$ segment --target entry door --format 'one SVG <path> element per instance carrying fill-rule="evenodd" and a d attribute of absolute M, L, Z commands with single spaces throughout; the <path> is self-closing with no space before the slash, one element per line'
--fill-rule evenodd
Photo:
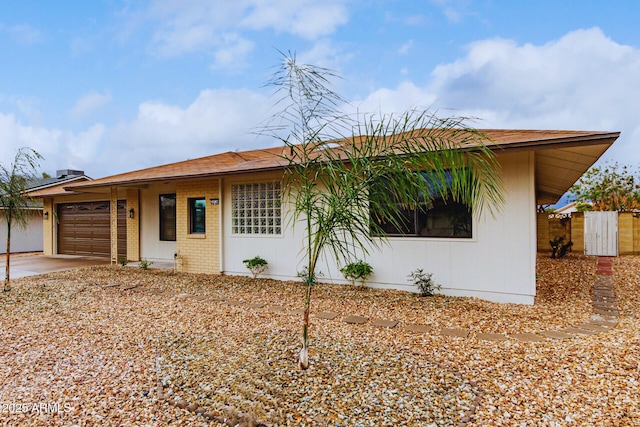
<path fill-rule="evenodd" d="M 585 212 L 585 254 L 597 256 L 618 256 L 618 212 Z"/>

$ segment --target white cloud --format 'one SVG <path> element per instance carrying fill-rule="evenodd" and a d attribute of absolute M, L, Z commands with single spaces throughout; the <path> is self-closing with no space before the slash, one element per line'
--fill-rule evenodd
<path fill-rule="evenodd" d="M 630 153 L 629 161 L 640 162 L 640 153 L 637 140 L 630 137 L 639 133 L 640 126 L 637 121 L 637 94 L 640 90 L 640 49 L 615 43 L 598 28 L 574 31 L 555 41 L 539 46 L 529 44 L 519 45 L 512 41 L 497 39 L 480 41 L 470 45 L 466 56 L 452 63 L 439 66 L 432 73 L 433 80 L 428 89 L 438 96 L 438 105 L 461 109 L 463 113 L 483 118 L 487 127 L 569 129 L 622 131 L 622 136 L 612 149 L 611 155 L 622 152 Z"/>
<path fill-rule="evenodd" d="M 410 51 L 413 46 L 414 42 L 413 40 L 409 40 L 401 46 L 398 51 L 399 54 L 402 55 L 407 55 Z"/>
<path fill-rule="evenodd" d="M 81 118 L 86 116 L 111 101 L 111 96 L 108 92 L 103 94 L 95 91 L 86 94 L 79 98 L 70 110 L 70 114 L 72 118 Z"/>
<path fill-rule="evenodd" d="M 42 35 L 39 30 L 29 25 L 22 24 L 9 26 L 4 24 L 0 23 L 0 32 L 7 34 L 20 44 L 31 45 L 40 42 L 42 39 Z"/>
<path fill-rule="evenodd" d="M 217 50 L 214 54 L 214 62 L 211 67 L 214 69 L 227 68 L 240 68 L 244 66 L 245 59 L 253 49 L 254 43 L 235 34 L 225 34 L 223 37 L 222 47 Z"/>
<path fill-rule="evenodd" d="M 100 124 L 94 124 L 85 131 L 77 133 L 68 133 L 64 135 L 64 144 L 65 150 L 68 154 L 65 160 L 71 162 L 73 166 L 78 165 L 86 164 L 97 161 L 111 160 L 113 159 L 104 159 L 100 157 L 101 146 L 104 140 L 106 129 L 104 125 Z M 87 170 L 86 173 L 89 174 L 92 172 Z"/>
<path fill-rule="evenodd" d="M 133 170 L 172 162 L 214 154 L 219 152 L 263 147 L 273 142 L 265 140 L 258 142 L 253 133 L 259 124 L 266 116 L 270 101 L 263 96 L 248 90 L 203 90 L 195 101 L 185 108 L 160 102 L 146 102 L 140 105 L 137 117 L 132 121 L 118 125 L 107 137 L 104 152 L 105 158 L 116 159 L 119 171 Z"/>
<path fill-rule="evenodd" d="M 619 158 L 628 163 L 640 164 L 640 124 L 637 119 L 637 95 L 640 91 L 640 49 L 618 44 L 606 37 L 599 28 L 570 32 L 559 39 L 543 45 L 519 44 L 510 40 L 498 39 L 482 40 L 469 45 L 466 55 L 451 63 L 441 65 L 435 68 L 427 85 L 419 87 L 410 81 L 403 82 L 396 87 L 377 89 L 356 104 L 361 112 L 401 112 L 414 107 L 431 107 L 439 114 L 475 117 L 481 119 L 471 125 L 484 128 L 555 129 L 621 131 L 621 137 L 605 156 Z"/>
<path fill-rule="evenodd" d="M 640 71 L 640 50 L 614 43 L 598 29 L 573 31 L 560 39 L 542 46 L 526 45 L 520 46 L 511 41 L 495 39 L 477 42 L 471 45 L 467 55 L 454 63 L 438 66 L 432 74 L 433 80 L 429 90 L 439 95 L 439 104 L 469 110 L 491 110 L 503 117 L 507 125 L 519 127 L 536 122 L 537 126 L 592 128 L 596 126 L 622 124 L 623 120 L 632 116 L 636 101 L 633 94 L 640 92 L 640 80 L 636 77 Z"/>
<path fill-rule="evenodd" d="M 41 170 L 51 173 L 58 169 L 71 168 L 83 168 L 97 159 L 100 145 L 104 138 L 105 128 L 101 124 L 97 124 L 82 132 L 75 133 L 54 128 L 49 129 L 44 127 L 23 125 L 11 114 L 0 114 L 0 133 L 3 137 L 3 149 L 0 153 L 0 162 L 6 165 L 13 161 L 16 151 L 22 147 L 31 147 L 45 158 L 41 161 Z"/>
<path fill-rule="evenodd" d="M 340 44 L 328 39 L 322 39 L 315 42 L 313 46 L 308 50 L 297 55 L 297 59 L 300 64 L 312 64 L 316 66 L 338 71 L 342 69 L 353 57 L 352 53 L 345 53 Z"/>
<path fill-rule="evenodd" d="M 149 13 L 150 19 L 158 24 L 158 28 L 154 31 L 152 51 L 159 56 L 176 56 L 186 53 L 207 50 L 218 51 L 219 56 L 227 55 L 230 48 L 239 47 L 247 51 L 247 42 L 237 43 L 245 37 L 227 38 L 224 34 L 239 33 L 249 30 L 256 31 L 268 29 L 300 36 L 313 40 L 333 33 L 337 27 L 345 24 L 348 20 L 348 13 L 344 0 L 330 0 L 319 2 L 312 0 L 247 0 L 227 1 L 223 0 L 207 2 L 174 0 L 157 0 L 150 5 Z"/>
<path fill-rule="evenodd" d="M 327 0 L 319 2 L 315 0 L 267 0 L 251 2 L 247 10 L 247 14 L 242 22 L 243 26 L 251 29 L 260 30 L 271 28 L 281 32 L 286 32 L 313 40 L 333 33 L 337 27 L 348 23 L 348 13 L 344 0 Z"/>
<path fill-rule="evenodd" d="M 469 4 L 468 0 L 430 0 L 433 4 L 441 8 L 442 12 L 449 21 L 453 23 L 460 23 L 463 19 L 467 12 L 468 4 Z"/>
<path fill-rule="evenodd" d="M 371 93 L 368 97 L 361 101 L 354 103 L 360 112 L 368 114 L 375 113 L 392 114 L 404 112 L 415 108 L 428 109 L 436 100 L 436 96 L 425 88 L 421 88 L 408 81 L 400 83 L 395 89 L 382 88 Z"/>

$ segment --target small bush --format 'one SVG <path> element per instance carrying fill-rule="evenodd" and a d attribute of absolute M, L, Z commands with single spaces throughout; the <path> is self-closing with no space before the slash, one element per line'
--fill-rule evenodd
<path fill-rule="evenodd" d="M 350 280 L 354 286 L 356 281 L 359 281 L 362 286 L 364 286 L 367 280 L 373 273 L 373 267 L 369 264 L 361 260 L 357 260 L 359 261 L 348 264 L 341 269 L 340 270 L 346 279 Z"/>
<path fill-rule="evenodd" d="M 117 259 L 117 262 L 123 267 L 127 266 L 128 260 L 127 258 L 123 256 L 119 256 Z"/>
<path fill-rule="evenodd" d="M 309 271 L 308 266 L 305 265 L 302 269 L 302 270 L 297 272 L 297 277 L 301 278 L 303 282 L 307 282 L 305 281 L 307 280 L 309 275 Z M 325 275 L 320 271 L 319 270 L 311 279 L 313 284 L 317 283 L 317 277 L 321 277 Z"/>
<path fill-rule="evenodd" d="M 426 273 L 421 269 L 417 269 L 410 273 L 408 277 L 418 288 L 421 296 L 433 296 L 435 291 L 440 289 L 442 287 L 435 283 L 432 277 L 434 275 L 431 273 Z"/>
<path fill-rule="evenodd" d="M 143 270 L 146 270 L 154 263 L 151 261 L 146 260 L 148 259 L 142 258 L 139 263 L 138 267 Z"/>
<path fill-rule="evenodd" d="M 242 260 L 246 267 L 252 274 L 254 279 L 255 279 L 268 268 L 268 262 L 264 259 L 259 256 L 250 259 Z"/>

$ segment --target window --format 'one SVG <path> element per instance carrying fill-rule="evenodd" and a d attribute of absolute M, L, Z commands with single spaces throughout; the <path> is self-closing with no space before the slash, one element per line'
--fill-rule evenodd
<path fill-rule="evenodd" d="M 372 213 L 372 220 L 388 235 L 392 236 L 415 237 L 458 238 L 472 238 L 472 211 L 467 205 L 454 201 L 450 194 L 443 197 L 441 193 L 434 188 L 430 195 L 432 202 L 429 207 L 426 203 L 413 207 L 407 206 L 399 200 L 397 204 L 399 211 L 395 222 L 378 217 Z M 424 180 L 429 180 L 428 175 L 423 173 Z M 379 191 L 383 191 L 384 186 L 383 182 Z"/>
<path fill-rule="evenodd" d="M 188 198 L 189 210 L 189 220 L 190 234 L 205 234 L 205 212 L 206 202 L 205 198 Z"/>
<path fill-rule="evenodd" d="M 159 206 L 160 228 L 159 233 L 161 241 L 176 241 L 176 194 L 165 194 L 159 196 Z"/>
<path fill-rule="evenodd" d="M 232 234 L 249 235 L 279 235 L 282 233 L 281 220 L 281 186 L 279 182 L 268 182 L 264 183 L 238 184 L 232 186 Z"/>

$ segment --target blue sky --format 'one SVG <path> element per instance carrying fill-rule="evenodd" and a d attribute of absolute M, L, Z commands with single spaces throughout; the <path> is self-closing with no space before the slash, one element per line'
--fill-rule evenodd
<path fill-rule="evenodd" d="M 230 150 L 269 147 L 275 141 L 258 138 L 251 132 L 272 113 L 271 89 L 263 87 L 280 60 L 277 50 L 295 51 L 300 61 L 330 68 L 342 75 L 334 88 L 362 111 L 400 112 L 412 107 L 428 107 L 442 115 L 478 116 L 477 128 L 564 129 L 622 131 L 621 137 L 603 159 L 640 166 L 640 126 L 638 100 L 640 93 L 640 2 L 629 0 L 606 1 L 390 0 L 268 0 L 202 1 L 172 0 L 128 1 L 124 0 L 47 2 L 27 0 L 0 1 L 0 162 L 8 165 L 18 147 L 31 146 L 43 155 L 42 169 L 52 174 L 58 169 L 81 169 L 94 178 Z"/>

